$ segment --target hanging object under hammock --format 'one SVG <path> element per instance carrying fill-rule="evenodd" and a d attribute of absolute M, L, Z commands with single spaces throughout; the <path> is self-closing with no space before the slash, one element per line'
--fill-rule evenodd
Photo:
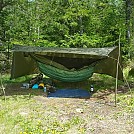
<path fill-rule="evenodd" d="M 91 65 L 81 69 L 77 70 L 65 70 L 57 68 L 53 66 L 49 65 L 39 62 L 37 62 L 39 67 L 39 70 L 46 75 L 52 78 L 60 81 L 69 82 L 76 82 L 85 80 L 89 78 L 93 75 L 94 69 L 94 64 L 91 64 Z"/>

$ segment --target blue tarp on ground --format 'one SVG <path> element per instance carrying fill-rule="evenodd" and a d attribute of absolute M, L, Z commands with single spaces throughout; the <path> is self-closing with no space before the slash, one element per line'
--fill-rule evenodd
<path fill-rule="evenodd" d="M 90 94 L 87 90 L 79 89 L 59 89 L 57 90 L 56 91 L 56 92 L 48 94 L 48 97 L 52 97 L 67 98 L 90 98 Z"/>

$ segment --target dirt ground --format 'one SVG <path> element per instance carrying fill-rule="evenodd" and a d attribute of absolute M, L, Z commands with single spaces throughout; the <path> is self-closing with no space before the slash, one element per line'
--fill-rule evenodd
<path fill-rule="evenodd" d="M 131 112 L 124 107 L 117 103 L 117 105 L 115 108 L 114 99 L 114 92 L 110 92 L 106 90 L 106 91 L 95 93 L 92 97 L 88 99 L 70 98 L 49 98 L 45 97 L 43 92 L 38 93 L 38 95 L 34 94 L 34 95 L 33 99 L 38 103 L 42 104 L 44 109 L 43 113 L 45 117 L 53 117 L 51 118 L 57 120 L 63 124 L 70 120 L 72 120 L 75 116 L 75 121 L 73 121 L 75 125 L 71 126 L 70 129 L 67 130 L 66 134 L 134 134 L 134 114 L 131 110 Z M 6 96 L 11 95 L 12 95 L 17 92 L 18 96 L 20 94 L 27 94 L 24 89 L 20 89 L 19 85 L 15 85 L 11 86 L 9 86 L 11 92 L 7 92 Z M 83 131 L 82 132 L 78 131 L 78 129 L 82 129 Z"/>
<path fill-rule="evenodd" d="M 128 113 L 125 111 L 119 106 L 115 107 L 113 102 L 107 102 L 103 100 L 99 100 L 95 98 L 85 99 L 59 98 L 48 98 L 40 96 L 36 96 L 35 99 L 36 100 L 43 104 L 46 109 L 48 112 L 46 116 L 52 116 L 59 120 L 63 122 L 65 122 L 75 116 L 76 117 L 77 116 L 81 118 L 82 120 L 81 127 L 85 129 L 85 134 L 91 134 L 89 133 L 96 134 L 134 134 L 134 113 Z M 72 127 L 67 133 L 68 134 L 78 134 L 76 127 L 75 125 L 73 129 Z M 51 107 L 51 110 L 47 109 Z"/>

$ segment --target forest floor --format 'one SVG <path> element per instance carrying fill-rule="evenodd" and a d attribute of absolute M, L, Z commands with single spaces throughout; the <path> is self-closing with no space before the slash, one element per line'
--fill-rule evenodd
<path fill-rule="evenodd" d="M 132 93 L 130 94 L 128 87 L 124 85 L 120 85 L 118 90 L 117 99 L 117 105 L 115 108 L 114 94 L 114 90 L 111 89 L 111 85 L 109 89 L 104 88 L 105 90 L 98 90 L 94 93 L 90 99 L 68 98 L 49 98 L 45 97 L 42 90 L 22 89 L 20 88 L 20 84 L 16 83 L 11 83 L 6 85 L 6 96 L 0 96 L 0 133 L 3 134 L 134 134 L 134 98 L 132 98 L 134 94 L 134 83 L 131 82 L 131 87 Z M 76 85 L 79 86 L 83 84 L 81 83 Z M 99 89 L 100 88 L 98 84 Z"/>

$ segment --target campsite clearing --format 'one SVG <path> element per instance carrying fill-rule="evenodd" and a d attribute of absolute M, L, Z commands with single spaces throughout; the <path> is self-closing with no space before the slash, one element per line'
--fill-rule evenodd
<path fill-rule="evenodd" d="M 89 99 L 67 98 L 50 98 L 44 97 L 42 90 L 22 89 L 20 87 L 20 83 L 9 83 L 6 85 L 6 97 L 4 100 L 4 96 L 0 96 L 0 133 L 5 134 L 48 134 L 90 134 L 88 133 L 95 134 L 97 133 L 102 134 L 108 134 L 106 133 L 113 134 L 133 134 L 134 130 L 134 99 L 130 97 L 130 93 L 126 85 L 122 85 L 120 84 L 118 92 L 117 101 L 118 99 L 117 107 L 114 106 L 114 91 L 112 86 L 114 82 L 114 79 L 110 77 L 103 77 L 103 81 L 99 76 L 98 80 L 91 79 L 90 82 L 95 84 L 95 88 L 97 89 L 96 93 Z M 70 85 L 71 86 L 85 86 L 86 81 L 85 83 L 81 83 Z M 134 86 L 132 82 L 131 83 L 132 93 L 134 93 Z M 61 84 L 60 82 L 60 86 L 69 86 L 69 84 Z"/>

